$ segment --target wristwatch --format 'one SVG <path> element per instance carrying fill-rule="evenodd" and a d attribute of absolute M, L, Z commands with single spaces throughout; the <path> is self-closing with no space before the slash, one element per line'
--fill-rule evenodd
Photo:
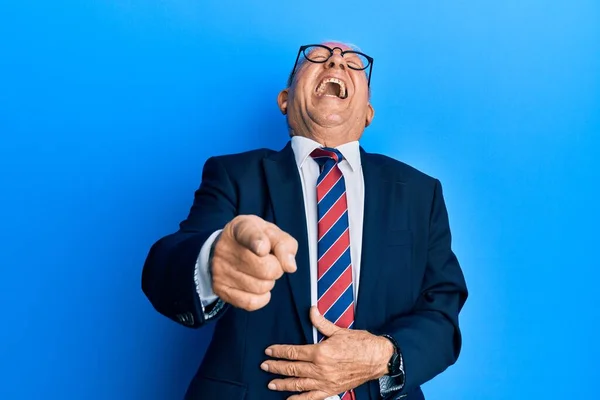
<path fill-rule="evenodd" d="M 403 360 L 398 344 L 392 336 L 384 334 L 382 336 L 390 340 L 394 347 L 394 352 L 390 359 L 388 363 L 388 372 L 387 376 L 398 379 L 403 385 L 405 378 Z"/>

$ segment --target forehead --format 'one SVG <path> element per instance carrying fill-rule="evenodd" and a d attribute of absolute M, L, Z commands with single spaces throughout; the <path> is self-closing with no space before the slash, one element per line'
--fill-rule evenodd
<path fill-rule="evenodd" d="M 321 43 L 321 44 L 331 48 L 339 47 L 338 48 L 342 49 L 342 51 L 347 50 L 353 50 L 353 48 L 349 45 L 344 43 L 332 41 L 327 41 L 329 42 L 325 42 Z"/>

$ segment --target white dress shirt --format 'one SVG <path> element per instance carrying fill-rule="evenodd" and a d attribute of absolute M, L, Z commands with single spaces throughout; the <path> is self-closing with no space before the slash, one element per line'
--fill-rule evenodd
<path fill-rule="evenodd" d="M 364 180 L 362 168 L 359 141 L 352 141 L 335 148 L 340 151 L 344 158 L 338 165 L 345 179 L 348 209 L 351 257 L 353 277 L 354 305 L 356 309 L 360 272 L 364 206 Z M 319 165 L 310 157 L 310 153 L 317 148 L 322 147 L 319 143 L 304 137 L 294 136 L 291 140 L 291 145 L 293 150 L 301 181 L 304 200 L 307 225 L 310 275 L 311 305 L 317 305 L 317 268 L 318 252 L 317 245 L 318 241 L 317 222 L 318 217 L 316 186 L 320 171 Z M 202 247 L 196 266 L 195 279 L 199 296 L 204 307 L 218 300 L 212 289 L 208 269 L 210 249 L 220 231 L 216 231 L 209 238 Z M 313 341 L 317 343 L 317 330 L 313 326 Z M 339 396 L 331 396 L 327 400 L 339 399 Z M 384 383 L 380 379 L 380 384 Z"/>
<path fill-rule="evenodd" d="M 337 147 L 344 158 L 338 165 L 345 179 L 348 209 L 351 257 L 353 277 L 354 305 L 355 309 L 359 283 L 364 207 L 364 182 L 361 162 L 359 142 L 355 141 Z M 316 186 L 320 171 L 319 165 L 310 155 L 313 150 L 323 146 L 319 143 L 305 137 L 295 136 L 291 138 L 291 144 L 300 176 L 304 200 L 307 225 L 310 268 L 311 305 L 317 305 L 317 268 L 318 252 L 317 245 L 318 241 L 317 222 L 318 217 Z M 212 290 L 208 269 L 208 262 L 211 246 L 220 231 L 217 231 L 206 241 L 201 250 L 196 267 L 196 282 L 200 298 L 204 307 L 216 301 L 217 297 Z M 317 342 L 317 330 L 313 327 L 313 341 Z"/>

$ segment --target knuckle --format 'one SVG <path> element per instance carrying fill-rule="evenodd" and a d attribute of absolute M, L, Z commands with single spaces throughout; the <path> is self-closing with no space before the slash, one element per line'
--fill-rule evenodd
<path fill-rule="evenodd" d="M 274 280 L 279 278 L 283 274 L 281 266 L 276 258 L 272 255 L 265 256 L 267 257 L 262 257 L 260 261 L 260 274 L 263 279 Z"/>
<path fill-rule="evenodd" d="M 252 301 L 250 300 L 242 300 L 240 306 L 241 309 L 248 311 L 254 311 L 254 307 L 252 307 Z"/>
<path fill-rule="evenodd" d="M 248 311 L 255 311 L 265 306 L 270 300 L 270 293 L 267 292 L 265 295 L 257 296 L 259 295 L 252 295 L 248 296 L 247 304 L 245 309 Z"/>
<path fill-rule="evenodd" d="M 259 284 L 259 288 L 260 294 L 266 293 L 271 291 L 273 289 L 274 285 L 274 281 L 270 280 L 261 280 Z"/>
<path fill-rule="evenodd" d="M 281 241 L 287 248 L 292 249 L 297 246 L 297 242 L 295 238 L 287 232 L 281 231 L 282 239 Z"/>
<path fill-rule="evenodd" d="M 273 269 L 271 273 L 269 278 L 274 280 L 278 280 L 279 279 L 284 275 L 284 271 L 282 267 L 279 263 L 280 262 L 276 262 L 276 265 Z"/>
<path fill-rule="evenodd" d="M 295 380 L 293 384 L 293 391 L 302 392 L 304 391 L 304 385 L 299 380 Z"/>
<path fill-rule="evenodd" d="M 282 266 L 280 262 L 276 259 L 273 260 L 273 265 L 271 270 L 271 274 L 270 278 L 276 280 L 280 278 L 284 275 L 284 271 Z"/>
<path fill-rule="evenodd" d="M 277 229 L 275 225 L 269 223 L 264 227 L 263 232 L 273 238 L 277 238 L 279 235 L 278 229 Z"/>
<path fill-rule="evenodd" d="M 248 215 L 242 214 L 244 215 L 239 215 L 233 218 L 232 222 L 233 222 L 237 225 L 247 226 L 247 225 L 256 223 L 257 217 L 253 215 Z"/>
<path fill-rule="evenodd" d="M 319 347 L 318 346 L 314 353 L 314 362 L 316 365 L 320 365 L 325 364 L 326 358 L 326 357 L 323 352 L 323 350 Z"/>
<path fill-rule="evenodd" d="M 298 248 L 298 241 L 294 238 L 291 236 L 289 236 L 289 242 L 288 246 L 290 247 L 290 250 L 294 252 L 294 255 L 297 252 Z"/>
<path fill-rule="evenodd" d="M 239 233 L 243 225 L 243 216 L 236 216 L 226 225 L 224 231 L 224 235 L 222 235 L 222 238 L 230 237 L 234 239 L 234 241 L 236 237 Z"/>
<path fill-rule="evenodd" d="M 297 350 L 293 347 L 289 347 L 286 352 L 288 359 L 292 359 L 292 360 L 297 358 L 298 354 Z"/>
<path fill-rule="evenodd" d="M 258 295 L 266 293 L 266 286 L 265 281 L 253 278 L 249 278 L 249 281 L 246 286 L 249 292 L 253 293 Z"/>
<path fill-rule="evenodd" d="M 295 365 L 293 364 L 289 364 L 286 368 L 286 374 L 289 376 L 297 376 L 297 369 Z"/>
<path fill-rule="evenodd" d="M 241 308 L 242 308 L 248 311 L 252 311 L 254 306 L 255 301 L 254 300 L 252 296 L 244 296 L 240 299 L 239 300 L 240 304 Z"/>

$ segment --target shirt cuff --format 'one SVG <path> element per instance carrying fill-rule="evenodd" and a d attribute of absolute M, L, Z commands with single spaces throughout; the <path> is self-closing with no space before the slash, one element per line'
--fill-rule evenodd
<path fill-rule="evenodd" d="M 223 304 L 219 308 L 219 303 L 223 303 L 215 294 L 212 288 L 212 282 L 210 270 L 210 263 L 211 249 L 215 241 L 222 230 L 217 230 L 206 240 L 202 247 L 196 262 L 194 277 L 194 279 L 196 286 L 196 290 L 201 302 L 203 312 L 206 319 L 208 319 L 217 314 L 220 309 L 222 308 Z M 217 302 L 207 315 L 206 311 L 207 307 L 215 303 Z"/>

